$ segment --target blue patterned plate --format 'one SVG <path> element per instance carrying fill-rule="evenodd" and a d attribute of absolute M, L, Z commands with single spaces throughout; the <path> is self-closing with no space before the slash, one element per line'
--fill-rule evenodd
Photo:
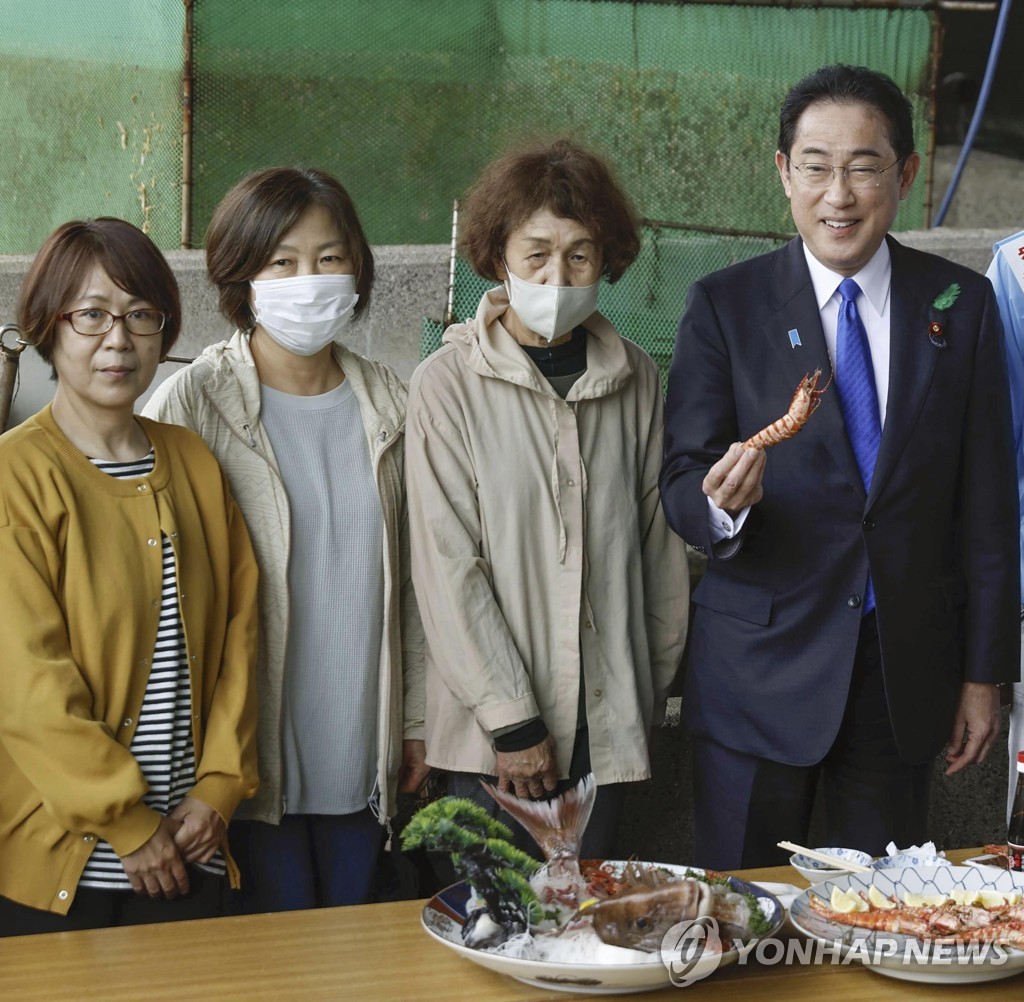
<path fill-rule="evenodd" d="M 976 867 L 947 865 L 938 867 L 889 869 L 826 880 L 804 891 L 792 904 L 789 918 L 794 927 L 820 944 L 820 956 L 812 959 L 822 963 L 849 963 L 856 959 L 875 972 L 899 979 L 934 984 L 961 984 L 1006 978 L 1024 972 L 1024 950 L 981 944 L 965 946 L 931 943 L 906 935 L 851 926 L 831 921 L 813 910 L 808 902 L 812 893 L 829 902 L 833 887 L 865 892 L 873 884 L 884 894 L 901 900 L 904 893 L 949 894 L 954 888 L 1024 893 L 1024 875 L 1005 872 L 982 871 Z"/>

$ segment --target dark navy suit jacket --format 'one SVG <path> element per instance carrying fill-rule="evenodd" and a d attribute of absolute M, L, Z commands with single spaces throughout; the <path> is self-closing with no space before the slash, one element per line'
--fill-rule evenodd
<path fill-rule="evenodd" d="M 948 738 L 963 681 L 1004 682 L 1019 678 L 1017 535 L 1019 523 L 1009 401 L 997 306 L 986 278 L 941 258 L 902 247 L 889 237 L 892 261 L 890 370 L 887 412 L 870 493 L 867 497 L 845 430 L 834 382 L 799 435 L 767 450 L 763 500 L 753 507 L 735 545 L 712 547 L 703 478 L 732 442 L 744 440 L 786 412 L 797 384 L 807 372 L 822 368 L 822 385 L 832 372 L 801 241 L 711 275 L 692 285 L 670 369 L 661 493 L 669 524 L 686 540 L 709 554 L 708 569 L 692 597 L 696 607 L 683 700 L 683 714 L 692 730 L 740 751 L 792 765 L 812 765 L 825 755 L 837 734 L 845 707 L 860 624 L 866 575 L 872 570 L 887 699 L 898 748 L 907 762 L 922 763 L 938 753 Z M 931 303 L 955 281 L 963 290 L 953 306 L 940 315 Z M 939 348 L 928 337 L 933 320 L 942 326 Z M 789 332 L 795 328 L 802 344 L 793 348 Z"/>

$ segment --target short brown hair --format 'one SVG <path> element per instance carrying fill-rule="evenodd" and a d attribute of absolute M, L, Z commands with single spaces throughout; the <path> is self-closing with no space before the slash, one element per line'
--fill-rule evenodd
<path fill-rule="evenodd" d="M 564 138 L 543 144 L 513 150 L 486 166 L 462 201 L 461 250 L 476 272 L 486 279 L 498 280 L 497 268 L 503 257 L 510 234 L 536 212 L 546 208 L 560 217 L 577 221 L 589 229 L 603 254 L 602 274 L 614 283 L 635 259 L 640 249 L 638 222 L 631 203 L 604 159 Z"/>
<path fill-rule="evenodd" d="M 249 302 L 250 282 L 268 263 L 281 239 L 311 206 L 318 205 L 326 210 L 337 226 L 355 266 L 356 290 L 359 296 L 354 315 L 360 315 L 369 304 L 374 277 L 373 256 L 350 196 L 338 181 L 321 170 L 295 167 L 271 167 L 249 174 L 228 192 L 214 211 L 205 238 L 208 277 L 218 289 L 220 309 L 224 316 L 239 329 L 250 329 L 255 322 Z"/>
<path fill-rule="evenodd" d="M 17 308 L 20 337 L 33 345 L 44 360 L 51 363 L 58 319 L 81 288 L 93 266 L 100 265 L 117 286 L 168 315 L 161 336 L 161 357 L 165 357 L 177 339 L 181 326 L 181 311 L 178 284 L 168 263 L 149 237 L 131 223 L 112 217 L 100 217 L 95 219 L 70 221 L 57 228 L 43 243 L 22 283 Z"/>

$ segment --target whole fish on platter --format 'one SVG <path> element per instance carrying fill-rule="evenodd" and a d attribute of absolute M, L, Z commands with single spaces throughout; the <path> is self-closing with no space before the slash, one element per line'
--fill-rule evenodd
<path fill-rule="evenodd" d="M 498 805 L 521 824 L 537 844 L 546 861 L 543 865 L 533 861 L 533 873 L 519 858 L 508 853 L 513 847 L 500 848 L 493 834 L 477 839 L 461 837 L 453 863 L 469 880 L 477 896 L 471 903 L 462 938 L 467 945 L 492 949 L 530 949 L 544 938 L 563 938 L 584 947 L 588 937 L 612 947 L 657 954 L 671 927 L 707 916 L 715 919 L 726 938 L 744 941 L 756 936 L 769 923 L 752 895 L 735 892 L 724 876 L 693 871 L 685 875 L 655 864 L 626 863 L 613 874 L 599 864 L 589 863 L 581 870 L 579 848 L 592 809 L 596 785 L 591 775 L 561 795 L 544 801 L 521 799 L 483 783 Z M 452 825 L 447 823 L 436 831 L 445 837 L 415 843 L 452 851 Z M 528 891 L 507 877 L 495 878 L 514 860 L 520 876 L 528 877 Z M 424 825 L 417 816 L 403 834 L 403 845 L 415 823 L 421 835 Z M 445 810 L 464 813 L 464 807 L 453 806 Z M 514 902 L 506 900 L 514 889 Z"/>

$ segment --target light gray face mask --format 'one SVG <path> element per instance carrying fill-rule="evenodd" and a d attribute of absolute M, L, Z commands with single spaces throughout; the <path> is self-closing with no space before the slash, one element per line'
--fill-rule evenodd
<path fill-rule="evenodd" d="M 359 298 L 355 291 L 355 275 L 324 274 L 299 276 L 250 282 L 253 293 L 252 307 L 256 323 L 280 346 L 297 355 L 311 356 L 338 338 L 352 317 Z"/>
<path fill-rule="evenodd" d="M 510 305 L 522 323 L 534 334 L 551 341 L 571 331 L 596 310 L 600 286 L 600 280 L 586 287 L 558 286 L 530 283 L 514 275 L 506 264 L 507 279 L 505 284 L 509 297 Z"/>

